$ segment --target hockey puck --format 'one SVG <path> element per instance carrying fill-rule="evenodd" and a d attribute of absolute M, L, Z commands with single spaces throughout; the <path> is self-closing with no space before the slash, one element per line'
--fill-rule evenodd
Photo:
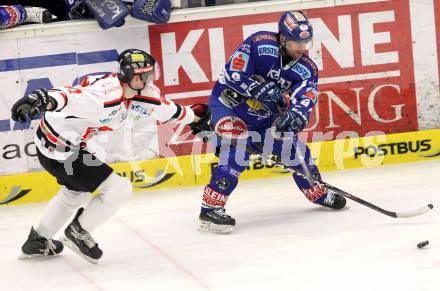
<path fill-rule="evenodd" d="M 417 247 L 420 249 L 428 245 L 429 245 L 429 241 L 428 240 L 424 240 L 426 241 L 423 241 L 417 244 Z"/>

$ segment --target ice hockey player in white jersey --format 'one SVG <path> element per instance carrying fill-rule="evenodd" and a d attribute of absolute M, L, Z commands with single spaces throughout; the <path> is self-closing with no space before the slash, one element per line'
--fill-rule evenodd
<path fill-rule="evenodd" d="M 132 186 L 130 180 L 114 173 L 111 167 L 99 159 L 87 149 L 87 141 L 95 135 L 114 130 L 121 127 L 126 120 L 133 119 L 137 120 L 152 117 L 162 122 L 173 121 L 190 125 L 194 133 L 203 130 L 203 125 L 210 121 L 206 118 L 207 106 L 196 104 L 189 107 L 182 106 L 162 97 L 159 90 L 152 82 L 160 77 L 159 67 L 153 57 L 142 50 L 132 49 L 120 53 L 118 60 L 120 67 L 120 72 L 84 78 L 78 86 L 53 88 L 49 90 L 39 89 L 17 101 L 12 108 L 12 119 L 21 122 L 44 113 L 42 117 L 34 139 L 37 149 L 38 158 L 43 168 L 56 178 L 61 187 L 58 193 L 49 202 L 38 224 L 32 227 L 28 238 L 22 247 L 21 259 L 56 255 L 63 251 L 63 243 L 91 263 L 97 263 L 103 253 L 90 233 L 110 218 L 123 203 L 130 199 L 132 192 Z M 52 239 L 55 234 L 70 218 L 77 209 L 75 217 L 64 231 L 64 237 L 59 241 Z M 90 199 L 90 194 L 98 189 L 97 195 L 91 199 L 85 208 L 80 207 Z"/>

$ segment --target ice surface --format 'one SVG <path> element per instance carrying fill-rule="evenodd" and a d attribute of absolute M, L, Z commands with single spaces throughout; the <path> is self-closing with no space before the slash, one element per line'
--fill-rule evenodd
<path fill-rule="evenodd" d="M 396 166 L 324 173 L 324 180 L 386 209 L 396 211 L 408 211 L 433 202 L 434 210 L 422 216 L 408 219 L 393 219 L 349 200 L 350 210 L 336 212 L 313 205 L 299 192 L 290 177 L 274 174 L 274 179 L 242 181 L 227 203 L 227 212 L 238 220 L 235 231 L 228 235 L 209 234 L 197 232 L 199 210 L 203 187 L 178 188 L 151 192 L 136 192 L 133 199 L 120 210 L 117 215 L 95 232 L 94 236 L 104 251 L 104 255 L 99 265 L 90 264 L 66 248 L 61 256 L 45 260 L 17 261 L 21 246 L 28 234 L 31 225 L 39 219 L 45 204 L 0 207 L 0 247 L 2 254 L 0 261 L 0 290 L 64 290 L 117 290 L 186 291 L 207 290 L 224 291 L 228 290 L 315 291 L 321 290 L 354 291 L 440 291 L 440 161 L 430 161 Z M 416 244 L 429 239 L 430 245 L 424 249 L 417 249 Z"/>

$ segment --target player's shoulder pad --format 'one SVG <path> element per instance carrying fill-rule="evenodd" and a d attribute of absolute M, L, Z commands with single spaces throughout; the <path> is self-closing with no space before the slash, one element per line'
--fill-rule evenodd
<path fill-rule="evenodd" d="M 140 92 L 144 95 L 147 95 L 158 98 L 160 97 L 160 89 L 155 85 L 151 83 L 147 84 L 146 84 L 145 88 Z"/>
<path fill-rule="evenodd" d="M 143 103 L 151 104 L 156 105 L 161 105 L 162 101 L 163 98 L 161 98 L 160 93 L 160 89 L 155 85 L 150 83 L 146 85 L 144 89 L 142 90 L 140 95 L 135 96 L 132 100 L 135 101 Z"/>
<path fill-rule="evenodd" d="M 115 73 L 110 73 L 108 74 L 99 75 L 93 76 L 88 76 L 83 79 L 77 88 L 85 92 L 92 93 L 105 102 L 116 99 L 120 98 L 123 94 L 123 90 L 119 79 Z"/>
<path fill-rule="evenodd" d="M 309 79 L 312 80 L 317 81 L 318 77 L 318 69 L 316 65 L 311 58 L 310 59 L 307 55 L 303 55 L 292 67 L 292 70 L 300 76 L 301 76 L 303 80 Z"/>
<path fill-rule="evenodd" d="M 251 46 L 254 53 L 260 57 L 266 58 L 268 57 L 279 58 L 279 49 L 280 51 L 279 45 L 277 41 L 277 34 L 273 32 L 265 31 L 261 31 L 252 35 L 252 41 Z"/>
<path fill-rule="evenodd" d="M 252 41 L 254 43 L 258 45 L 261 44 L 267 44 L 278 45 L 277 38 L 277 33 L 269 31 L 259 31 L 251 35 Z"/>

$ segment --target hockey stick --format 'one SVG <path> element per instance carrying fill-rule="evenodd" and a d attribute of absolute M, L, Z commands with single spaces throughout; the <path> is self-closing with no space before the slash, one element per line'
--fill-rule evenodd
<path fill-rule="evenodd" d="M 394 218 L 408 218 L 418 216 L 426 213 L 433 209 L 433 205 L 428 203 L 428 205 L 411 211 L 403 212 L 397 212 L 386 210 L 365 200 L 358 197 L 340 189 L 334 186 L 314 177 L 308 176 L 301 172 L 289 166 L 283 162 L 281 160 L 278 156 L 270 156 L 264 155 L 263 151 L 260 147 L 258 151 L 246 144 L 246 152 L 253 155 L 263 155 L 266 159 L 271 161 L 277 166 L 297 176 L 305 179 L 314 184 L 320 185 L 335 193 L 345 197 L 370 208 L 381 213 Z M 232 140 L 232 145 L 237 145 L 237 140 Z M 254 144 L 255 147 L 258 147 L 255 143 Z"/>

